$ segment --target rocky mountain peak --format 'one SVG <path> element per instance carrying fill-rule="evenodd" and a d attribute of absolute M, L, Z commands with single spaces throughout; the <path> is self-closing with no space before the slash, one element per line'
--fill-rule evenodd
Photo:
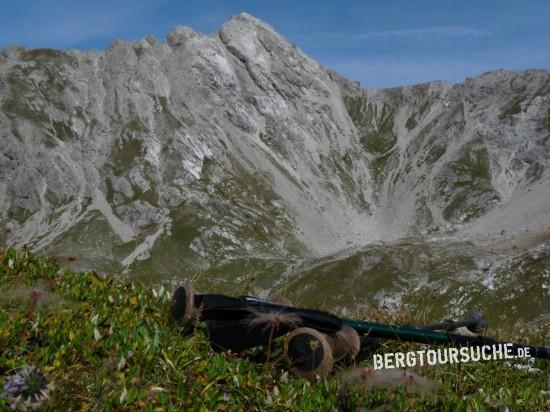
<path fill-rule="evenodd" d="M 182 46 L 188 39 L 201 35 L 195 31 L 191 28 L 186 26 L 175 26 L 166 37 L 166 42 L 170 47 L 174 48 Z"/>
<path fill-rule="evenodd" d="M 268 31 L 275 32 L 272 26 L 265 22 L 247 13 L 243 12 L 232 16 L 222 25 L 221 30 L 228 30 L 237 28 L 241 30 L 247 29 L 251 30 L 262 31 Z"/>
<path fill-rule="evenodd" d="M 26 244 L 43 253 L 64 256 L 78 255 L 81 268 L 172 276 L 208 270 L 215 282 L 234 282 L 244 272 L 257 272 L 263 285 L 278 283 L 283 275 L 300 277 L 310 267 L 322 266 L 329 277 L 340 262 L 350 262 L 358 276 L 350 284 L 359 284 L 362 272 L 377 273 L 378 262 L 388 268 L 403 256 L 431 256 L 430 241 L 490 243 L 520 238 L 525 246 L 545 237 L 550 228 L 550 72 L 539 71 L 487 73 L 460 84 L 437 82 L 390 89 L 365 89 L 322 67 L 266 24 L 246 14 L 234 16 L 216 32 L 206 36 L 187 27 L 175 27 L 162 44 L 152 37 L 132 42 L 115 41 L 106 51 L 60 51 L 49 49 L 5 48 L 0 54 L 0 226 L 0 243 Z M 457 260 L 456 266 L 479 258 L 470 249 L 460 246 L 469 257 Z M 394 264 L 395 279 L 400 279 L 408 265 Z M 437 255 L 447 262 L 447 251 L 438 249 Z M 422 242 L 418 248 L 398 242 Z M 424 263 L 418 266 L 418 276 L 428 268 Z M 381 241 L 398 246 L 381 249 Z"/>

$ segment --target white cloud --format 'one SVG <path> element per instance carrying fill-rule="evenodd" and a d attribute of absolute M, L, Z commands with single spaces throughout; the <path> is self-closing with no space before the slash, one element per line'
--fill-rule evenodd
<path fill-rule="evenodd" d="M 436 38 L 459 37 L 476 37 L 491 36 L 492 32 L 469 27 L 453 26 L 451 27 L 432 27 L 416 29 L 404 29 L 376 31 L 361 33 L 319 33 L 323 36 L 346 39 L 361 40 L 380 40 L 396 38 L 432 39 Z"/>

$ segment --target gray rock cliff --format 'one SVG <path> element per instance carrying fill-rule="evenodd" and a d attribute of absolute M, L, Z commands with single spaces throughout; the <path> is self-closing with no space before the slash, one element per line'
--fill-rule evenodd
<path fill-rule="evenodd" d="M 163 43 L 152 37 L 133 42 L 115 41 L 104 51 L 65 51 L 11 47 L 0 51 L 0 228 L 0 243 L 27 245 L 43 254 L 78 257 L 78 266 L 103 271 L 126 271 L 135 275 L 153 273 L 174 278 L 205 270 L 214 284 L 232 283 L 246 271 L 260 273 L 264 287 L 290 277 L 299 283 L 322 259 L 363 259 L 364 247 L 371 253 L 384 241 L 398 246 L 402 240 L 414 238 L 416 242 L 465 242 L 478 248 L 505 250 L 508 257 L 517 255 L 511 248 L 515 242 L 528 251 L 546 241 L 550 226 L 550 71 L 490 72 L 458 84 L 439 82 L 389 89 L 364 89 L 316 63 L 266 24 L 245 13 L 232 18 L 216 32 L 207 36 L 186 27 L 175 27 Z M 366 270 L 359 264 L 353 283 L 361 282 Z M 395 277 L 406 274 L 407 268 L 400 268 Z"/>

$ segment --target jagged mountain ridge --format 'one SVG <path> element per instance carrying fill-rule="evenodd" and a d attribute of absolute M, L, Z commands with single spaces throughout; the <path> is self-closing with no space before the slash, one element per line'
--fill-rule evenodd
<path fill-rule="evenodd" d="M 505 72 L 500 71 L 485 74 L 456 85 L 437 82 L 398 89 L 363 91 L 360 96 L 348 97 L 347 105 L 362 135 L 364 146 L 376 159 L 370 166 L 379 192 L 378 205 L 390 210 L 387 225 L 398 219 L 398 232 L 404 226 L 402 220 L 415 221 L 418 228 L 464 225 L 472 221 L 479 225 L 478 218 L 500 209 L 512 207 L 537 182 L 547 183 L 550 84 L 548 71 Z M 547 208 L 537 201 L 544 215 Z M 500 222 L 506 226 L 513 222 Z"/>
<path fill-rule="evenodd" d="M 550 125 L 550 75 L 549 71 L 491 72 L 455 85 L 441 82 L 383 90 L 364 90 L 313 61 L 263 22 L 245 14 L 233 17 L 217 32 L 208 36 L 180 27 L 173 30 L 162 44 L 152 37 L 134 42 L 115 41 L 107 50 L 83 52 L 9 47 L 0 54 L 0 225 L 8 229 L 1 235 L 8 244 L 27 245 L 43 253 L 65 256 L 78 255 L 80 266 L 100 270 L 183 275 L 202 269 L 216 282 L 233 283 L 236 275 L 246 271 L 262 273 L 264 286 L 289 277 L 296 280 L 320 259 L 380 241 L 393 242 L 411 236 L 492 247 L 496 238 L 510 246 L 511 241 L 520 237 L 527 248 L 544 241 L 550 227 L 548 174 Z M 365 271 L 359 267 L 357 282 Z"/>
<path fill-rule="evenodd" d="M 248 16 L 240 16 L 228 22 L 217 34 L 206 36 L 178 27 L 168 36 L 166 44 L 157 43 L 151 38 L 135 43 L 116 42 L 105 52 L 86 53 L 12 49 L 7 51 L 3 64 L 5 96 L 2 126 L 8 149 L 6 162 L 16 162 L 18 181 L 4 188 L 8 204 L 1 209 L 11 211 L 14 241 L 46 246 L 71 225 L 52 230 L 51 224 L 41 225 L 62 202 L 67 211 L 65 220 L 72 224 L 88 210 L 99 210 L 122 243 L 128 243 L 147 225 L 171 226 L 169 213 L 182 205 L 199 205 L 203 218 L 215 224 L 231 208 L 236 221 L 228 233 L 223 226 L 212 236 L 223 237 L 229 243 L 246 242 L 246 236 L 239 234 L 239 226 L 248 225 L 242 206 L 219 204 L 224 198 L 213 194 L 229 178 L 230 191 L 260 196 L 254 185 L 265 186 L 264 199 L 269 210 L 264 217 L 270 224 L 257 227 L 261 231 L 278 229 L 275 215 L 288 223 L 300 220 L 297 244 L 307 243 L 309 249 L 319 251 L 336 241 L 332 235 L 337 227 L 354 221 L 361 226 L 363 212 L 323 189 L 322 177 L 330 182 L 332 173 L 340 173 L 332 157 L 359 149 L 354 139 L 352 123 L 342 107 L 338 89 L 324 69 L 286 42 L 269 27 Z M 347 176 L 356 191 L 337 189 L 348 197 L 359 198 L 367 178 L 359 169 L 356 176 Z M 48 143 L 56 151 L 49 151 L 56 164 L 53 170 L 47 165 L 34 165 Z M 16 225 L 18 214 L 35 217 L 31 224 Z M 264 250 L 270 255 L 284 239 L 273 239 Z M 280 205 L 275 200 L 282 192 L 285 202 Z M 302 97 L 298 104 L 289 100 L 295 95 Z M 248 208 L 257 209 L 257 203 L 253 198 Z M 321 207 L 334 215 L 329 220 Z M 36 211 L 50 209 L 39 217 Z M 37 132 L 36 141 L 27 136 Z M 239 248 L 250 252 L 245 245 L 239 244 Z M 37 185 L 46 189 L 44 196 Z"/>

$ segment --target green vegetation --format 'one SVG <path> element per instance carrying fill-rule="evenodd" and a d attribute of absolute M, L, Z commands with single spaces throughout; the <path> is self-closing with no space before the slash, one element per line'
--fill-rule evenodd
<path fill-rule="evenodd" d="M 430 194 L 426 194 L 416 200 L 415 209 L 416 207 L 416 219 L 418 228 L 430 228 L 434 222 L 433 216 L 427 202 L 427 197 Z"/>
<path fill-rule="evenodd" d="M 265 288 L 273 287 L 273 280 L 286 270 L 292 257 L 304 254 L 304 246 L 293 236 L 293 221 L 277 196 L 265 181 L 266 177 L 252 174 L 235 162 L 232 169 L 210 157 L 204 157 L 202 166 L 201 177 L 189 185 L 191 191 L 206 194 L 198 198 L 190 198 L 172 209 L 170 213 L 171 224 L 169 233 L 163 233 L 154 243 L 148 259 L 135 261 L 130 268 L 134 275 L 144 280 L 158 282 L 160 278 L 167 279 L 186 276 L 190 277 L 200 272 L 199 288 L 213 289 L 218 279 L 223 279 L 223 284 L 228 288 L 239 284 L 239 278 L 244 275 L 252 276 Z M 136 246 L 136 242 L 130 241 L 124 248 Z M 150 203 L 155 204 L 155 198 L 147 198 Z M 143 199 L 149 193 L 139 195 L 139 199 Z M 134 187 L 134 193 L 140 193 L 138 189 Z M 107 193 L 112 196 L 112 188 Z"/>
<path fill-rule="evenodd" d="M 444 191 L 449 190 L 450 194 L 447 199 L 448 203 L 443 212 L 444 218 L 449 221 L 455 222 L 459 220 L 465 222 L 479 216 L 489 208 L 494 200 L 498 200 L 499 196 L 492 186 L 489 155 L 487 149 L 481 140 L 476 140 L 461 150 L 458 158 L 454 161 L 449 163 L 446 167 L 454 176 L 453 180 L 446 178 L 440 182 L 440 190 L 442 195 L 445 195 Z"/>
<path fill-rule="evenodd" d="M 283 240 L 286 250 L 293 254 L 300 254 L 304 250 L 302 245 L 292 235 L 292 220 L 284 208 L 278 207 L 277 203 L 281 201 L 279 197 L 266 182 L 269 177 L 253 175 L 242 167 L 237 161 L 233 161 L 231 170 L 219 162 L 211 158 L 204 158 L 201 179 L 194 183 L 193 188 L 210 192 L 210 211 L 214 213 L 208 218 L 212 224 L 218 224 L 222 227 L 231 227 L 236 238 L 243 240 L 243 243 L 252 242 L 256 250 L 271 256 L 275 250 L 274 245 Z M 301 187 L 301 183 L 284 169 L 280 169 L 295 186 Z M 227 242 L 226 238 L 218 240 Z M 236 256 L 242 256 L 241 252 Z"/>
<path fill-rule="evenodd" d="M 412 114 L 407 120 L 405 125 L 409 131 L 413 129 L 417 126 L 417 122 L 416 122 L 414 114 Z"/>
<path fill-rule="evenodd" d="M 550 295 L 547 284 L 550 273 L 550 249 L 540 251 L 533 251 L 524 253 L 513 259 L 509 266 L 505 266 L 495 270 L 494 279 L 495 289 L 492 300 L 486 304 L 489 310 L 501 317 L 504 322 L 512 320 L 515 313 L 520 313 L 522 318 L 538 322 L 543 325 L 544 314 L 547 313 L 547 302 Z M 479 285 L 471 290 L 473 299 L 482 302 L 486 296 L 486 288 Z M 503 311 L 502 308 L 509 308 L 511 311 Z M 547 346 L 550 342 L 546 340 Z"/>
<path fill-rule="evenodd" d="M 135 261 L 132 267 L 134 278 L 139 278 L 150 283 L 156 281 L 163 276 L 173 276 L 175 267 L 179 276 L 189 276 L 201 270 L 201 258 L 189 248 L 194 238 L 200 236 L 200 228 L 206 224 L 199 216 L 200 206 L 191 204 L 183 204 L 173 209 L 170 213 L 172 223 L 170 236 L 160 236 L 156 241 L 150 253 L 150 258 L 142 261 Z M 148 235 L 152 234 L 159 228 L 153 224 L 150 231 L 142 231 L 139 237 L 138 244 Z M 133 240 L 128 246 L 132 246 L 131 250 L 137 245 Z"/>
<path fill-rule="evenodd" d="M 446 146 L 443 145 L 433 144 L 430 148 L 424 160 L 426 162 L 430 165 L 432 165 L 444 155 L 446 151 Z"/>
<path fill-rule="evenodd" d="M 53 129 L 55 136 L 59 138 L 61 140 L 66 141 L 75 137 L 74 134 L 69 125 L 68 125 L 63 121 L 57 121 L 53 120 L 52 123 Z"/>
<path fill-rule="evenodd" d="M 423 103 L 420 106 L 418 111 L 418 115 L 419 117 L 423 116 L 430 106 L 430 101 L 429 99 L 425 99 Z"/>
<path fill-rule="evenodd" d="M 9 117 L 13 119 L 26 119 L 37 124 L 44 124 L 48 122 L 49 118 L 45 112 L 31 106 L 21 95 L 14 91 L 11 95 L 19 97 L 10 97 L 6 99 L 2 105 L 2 109 L 7 115 Z"/>
<path fill-rule="evenodd" d="M 15 65 L 6 75 L 6 83 L 10 92 L 2 105 L 2 110 L 10 117 L 16 119 L 26 119 L 39 126 L 49 123 L 49 116 L 43 108 L 50 105 L 62 111 L 69 111 L 65 105 L 63 96 L 66 89 L 73 85 L 63 74 L 65 66 L 76 67 L 77 63 L 75 58 L 66 53 L 49 49 L 32 49 L 24 51 L 21 55 L 21 59 L 24 64 Z M 60 122 L 54 122 L 60 124 L 54 124 L 55 132 L 62 141 L 64 135 L 68 136 L 70 129 L 61 131 L 57 128 L 65 126 Z"/>
<path fill-rule="evenodd" d="M 419 278 L 438 284 L 447 279 L 455 278 L 457 273 L 469 272 L 475 268 L 473 258 L 475 251 L 470 245 L 457 243 L 450 245 L 437 245 L 416 242 L 409 239 L 380 246 L 372 246 L 346 257 L 334 257 L 314 262 L 312 266 L 302 271 L 301 275 L 294 277 L 288 287 L 292 292 L 289 296 L 299 304 L 311 305 L 320 300 L 332 307 L 345 307 L 352 311 L 355 304 L 354 298 L 363 303 L 372 304 L 377 301 L 375 297 L 379 291 L 385 291 L 391 294 L 399 295 L 405 291 L 413 288 Z M 431 302 L 432 296 L 428 296 L 424 303 L 415 302 L 414 308 L 430 307 L 433 317 L 447 316 L 452 308 L 448 307 L 448 301 L 435 306 Z M 409 298 L 415 299 L 416 292 L 404 295 L 406 305 Z M 430 286 L 425 288 L 432 293 L 440 288 Z M 448 300 L 452 293 L 450 289 L 444 298 Z M 333 281 L 338 276 L 338 282 Z"/>
<path fill-rule="evenodd" d="M 15 220 L 20 224 L 23 224 L 32 213 L 30 210 L 17 205 L 13 205 L 8 211 L 8 218 Z"/>
<path fill-rule="evenodd" d="M 365 199 L 364 195 L 357 182 L 355 181 L 351 171 L 353 170 L 353 157 L 358 155 L 349 152 L 342 156 L 341 160 L 334 156 L 330 156 L 330 163 L 333 167 L 343 185 L 344 190 L 340 192 L 340 195 L 346 197 L 359 208 L 363 210 L 371 211 L 371 204 Z"/>
<path fill-rule="evenodd" d="M 394 119 L 392 110 L 390 106 L 384 105 L 380 111 L 377 105 L 368 102 L 367 97 L 345 97 L 345 104 L 349 114 L 356 127 L 362 132 L 360 141 L 366 151 L 374 157 L 369 164 L 369 169 L 376 189 L 380 190 L 386 171 L 390 169 L 390 166 L 396 152 L 395 145 L 397 141 L 397 137 L 393 131 L 394 125 Z M 412 124 L 407 121 L 408 127 Z"/>
<path fill-rule="evenodd" d="M 378 191 L 381 187 L 384 180 L 386 170 L 390 170 L 389 166 L 393 158 L 395 158 L 396 150 L 391 150 L 380 156 L 375 157 L 369 164 L 369 169 L 373 178 L 374 184 Z"/>
<path fill-rule="evenodd" d="M 145 49 L 141 46 L 137 46 L 139 47 L 134 47 L 134 51 L 137 57 L 139 58 L 143 55 L 145 54 Z"/>
<path fill-rule="evenodd" d="M 113 171 L 115 175 L 120 176 L 129 171 L 137 159 L 143 156 L 145 149 L 142 141 L 138 139 L 134 139 L 130 137 L 130 138 L 119 140 L 118 147 L 114 147 L 111 156 L 113 167 Z"/>
<path fill-rule="evenodd" d="M 93 267 L 100 271 L 110 271 L 121 270 L 121 266 L 120 262 L 132 249 L 124 251 L 120 251 L 115 246 L 121 241 L 113 231 L 109 223 L 99 211 L 94 210 L 89 212 L 73 226 L 64 232 L 46 247 L 45 253 L 51 256 L 56 256 L 65 260 L 72 256 L 79 256 L 78 264 L 87 267 Z M 103 256 L 102 260 L 95 260 L 93 256 Z M 55 219 L 55 215 L 50 218 Z"/>
<path fill-rule="evenodd" d="M 358 96 L 360 97 L 353 97 L 347 96 L 344 98 L 344 102 L 347 109 L 349 115 L 356 127 L 360 129 L 364 127 L 368 127 L 377 116 L 377 106 L 371 103 L 367 103 L 366 97 Z"/>
<path fill-rule="evenodd" d="M 71 86 L 71 82 L 61 74 L 65 67 L 76 68 L 78 64 L 77 59 L 69 54 L 62 51 L 50 49 L 31 49 L 22 53 L 21 58 L 23 62 L 31 63 L 31 65 L 21 66 L 16 66 L 17 70 L 12 71 L 13 74 L 21 74 L 23 79 L 27 79 L 31 73 L 39 73 L 46 76 L 45 84 L 39 84 L 39 87 L 46 86 L 43 91 L 48 99 L 53 92 L 61 93 L 67 88 Z M 51 101 L 54 105 L 61 102 L 55 99 Z M 63 106 L 58 108 L 63 111 Z"/>
<path fill-rule="evenodd" d="M 70 202 L 72 198 L 70 198 L 52 190 L 47 187 L 44 198 L 52 205 L 56 208 L 58 208 Z M 48 221 L 50 222 L 54 221 L 55 218 L 59 218 L 59 216 L 51 216 L 54 215 L 58 215 L 58 213 L 53 213 L 48 216 Z"/>
<path fill-rule="evenodd" d="M 54 65 L 62 63 L 67 64 L 73 67 L 76 67 L 77 63 L 76 59 L 69 54 L 60 50 L 44 48 L 39 48 L 35 49 L 29 49 L 23 52 L 21 56 L 21 61 L 37 61 L 41 63 L 50 63 Z"/>
<path fill-rule="evenodd" d="M 140 132 L 147 131 L 147 128 L 138 117 L 133 117 L 126 125 L 126 130 L 132 132 Z"/>
<path fill-rule="evenodd" d="M 76 273 L 61 268 L 54 261 L 39 259 L 27 252 L 8 249 L 0 253 L 0 374 L 0 386 L 15 371 L 26 365 L 37 366 L 56 387 L 42 410 L 111 410 L 282 411 L 317 411 L 369 409 L 382 406 L 393 410 L 486 411 L 498 409 L 514 411 L 546 410 L 549 406 L 547 375 L 550 371 L 550 362 L 537 360 L 533 366 L 540 372 L 528 372 L 507 367 L 502 360 L 419 368 L 415 372 L 440 383 L 439 389 L 423 395 L 398 390 L 380 389 L 370 391 L 342 386 L 336 373 L 313 384 L 289 375 L 277 349 L 270 365 L 254 363 L 249 356 L 213 352 L 200 325 L 190 336 L 182 336 L 177 327 L 168 319 L 169 293 L 161 286 L 152 288 L 122 279 L 90 273 Z M 371 314 L 371 319 L 402 324 L 419 320 L 403 312 L 390 316 L 379 312 Z M 394 343 L 382 345 L 381 353 L 419 348 L 413 344 Z M 531 336 L 533 343 L 548 343 L 548 330 L 546 336 L 538 332 Z M 8 407 L 6 398 L 0 398 L 0 409 Z M 369 365 L 369 357 L 359 365 Z"/>
<path fill-rule="evenodd" d="M 393 132 L 393 125 L 394 127 L 393 117 L 390 115 L 384 119 L 379 126 L 378 130 L 368 132 L 362 135 L 361 142 L 365 148 L 370 153 L 383 154 L 392 149 L 397 140 L 397 136 Z"/>
<path fill-rule="evenodd" d="M 502 109 L 500 114 L 499 117 L 500 120 L 503 120 L 507 118 L 511 118 L 514 115 L 519 114 L 522 110 L 521 105 L 522 99 L 523 98 L 519 97 L 514 100 L 506 107 Z"/>
<path fill-rule="evenodd" d="M 265 122 L 266 122 L 264 130 L 259 132 L 259 136 L 262 141 L 269 147 L 284 158 L 289 158 L 290 154 L 286 145 L 285 147 L 284 141 L 287 140 L 283 137 L 285 133 L 284 127 L 279 124 L 273 119 L 271 117 L 267 117 Z"/>
<path fill-rule="evenodd" d="M 484 146 L 478 149 L 471 147 L 464 150 L 461 158 L 457 159 L 457 161 L 453 163 L 452 169 L 459 173 L 463 173 L 472 178 L 477 179 L 489 180 L 491 178 L 490 169 L 490 163 L 487 148 Z M 472 142 L 471 145 L 474 145 L 481 142 Z"/>

